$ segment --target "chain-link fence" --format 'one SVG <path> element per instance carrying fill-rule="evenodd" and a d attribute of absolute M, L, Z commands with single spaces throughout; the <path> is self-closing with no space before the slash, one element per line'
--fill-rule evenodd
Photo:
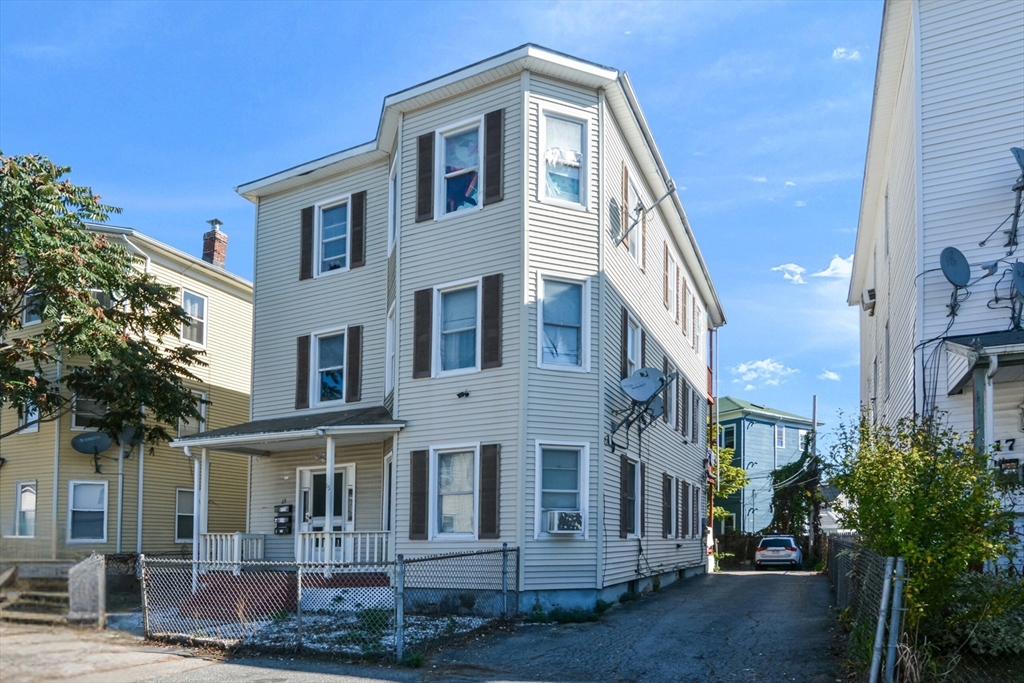
<path fill-rule="evenodd" d="M 229 563 L 142 557 L 144 626 L 147 638 L 267 651 L 303 651 L 355 658 L 401 658 L 407 654 L 421 654 L 474 632 L 496 621 L 514 616 L 518 603 L 518 548 L 434 556 L 372 564 L 321 564 L 251 561 Z"/>

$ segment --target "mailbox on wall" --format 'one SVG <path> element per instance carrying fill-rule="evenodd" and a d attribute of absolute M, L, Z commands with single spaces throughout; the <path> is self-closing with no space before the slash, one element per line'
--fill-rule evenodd
<path fill-rule="evenodd" d="M 274 507 L 275 519 L 274 517 L 275 527 L 274 531 L 275 535 L 289 535 L 292 533 L 293 505 L 278 505 Z"/>

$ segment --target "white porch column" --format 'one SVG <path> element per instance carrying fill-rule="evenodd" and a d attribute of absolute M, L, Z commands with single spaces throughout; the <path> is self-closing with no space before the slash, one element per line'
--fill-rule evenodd
<path fill-rule="evenodd" d="M 326 438 L 326 478 L 325 501 L 325 532 L 333 532 L 333 516 L 334 498 L 335 492 L 333 487 L 335 472 L 335 446 L 333 437 L 329 435 Z M 325 558 L 332 558 L 333 546 L 329 549 L 325 548 Z M 329 545 L 333 545 L 329 540 Z"/>
<path fill-rule="evenodd" d="M 209 457 L 207 448 L 203 448 L 201 464 L 202 468 L 201 477 L 201 517 L 200 530 L 202 534 L 208 534 L 209 490 L 209 481 L 210 477 L 209 470 Z"/>
<path fill-rule="evenodd" d="M 200 555 L 200 529 L 199 522 L 201 514 L 199 493 L 200 489 L 201 466 L 199 460 L 192 455 L 189 446 L 184 446 L 185 453 L 191 462 L 193 470 L 193 553 L 192 552 L 194 562 L 202 559 Z"/>

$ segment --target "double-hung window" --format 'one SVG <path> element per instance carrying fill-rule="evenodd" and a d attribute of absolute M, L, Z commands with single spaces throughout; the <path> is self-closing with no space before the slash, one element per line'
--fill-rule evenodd
<path fill-rule="evenodd" d="M 542 180 L 539 184 L 540 199 L 582 207 L 586 206 L 585 188 L 586 182 L 586 125 L 583 121 L 567 116 L 561 112 L 544 111 L 541 116 L 541 135 L 540 172 Z"/>
<path fill-rule="evenodd" d="M 728 425 L 723 427 L 722 428 L 722 439 L 721 443 L 723 449 L 735 449 L 736 445 L 736 429 L 734 425 Z"/>
<path fill-rule="evenodd" d="M 344 379 L 346 352 L 346 333 L 342 331 L 317 335 L 314 344 L 316 374 L 314 384 L 314 392 L 317 402 L 322 403 L 334 401 L 343 401 L 345 385 Z"/>
<path fill-rule="evenodd" d="M 332 271 L 346 269 L 349 265 L 348 254 L 350 231 L 350 203 L 347 198 L 344 200 L 317 206 L 317 262 L 318 274 L 322 275 Z"/>
<path fill-rule="evenodd" d="M 537 454 L 538 483 L 537 488 L 537 506 L 538 518 L 535 538 L 539 538 L 541 533 L 548 530 L 550 513 L 555 512 L 579 513 L 579 526 L 576 533 L 585 535 L 586 486 L 587 446 L 581 445 L 553 443 L 538 443 Z M 561 529 L 571 528 L 572 520 L 562 522 Z"/>
<path fill-rule="evenodd" d="M 808 430 L 798 430 L 798 447 L 801 453 L 808 448 Z"/>
<path fill-rule="evenodd" d="M 469 125 L 443 132 L 438 132 L 437 147 L 439 151 L 439 199 L 438 203 L 440 216 L 480 207 L 481 151 L 480 147 L 481 125 L 478 119 Z"/>
<path fill-rule="evenodd" d="M 398 176 L 398 163 L 397 156 L 391 167 L 389 178 L 388 215 L 388 252 L 389 256 L 397 242 L 398 236 L 399 212 L 400 202 Z"/>
<path fill-rule="evenodd" d="M 540 280 L 540 304 L 539 347 L 540 357 L 538 362 L 542 366 L 554 366 L 565 368 L 589 369 L 588 347 L 589 343 L 589 282 L 585 280 L 573 280 L 541 275 Z"/>
<path fill-rule="evenodd" d="M 626 463 L 626 471 L 625 510 L 625 525 L 626 533 L 630 535 L 639 535 L 639 516 L 638 512 L 639 506 L 639 467 L 637 463 L 631 460 Z"/>
<path fill-rule="evenodd" d="M 476 501 L 476 450 L 472 448 L 440 450 L 435 453 L 436 478 L 435 483 L 435 535 L 444 534 L 454 534 L 475 535 Z"/>
<path fill-rule="evenodd" d="M 25 297 L 21 320 L 22 328 L 42 322 L 41 311 L 39 308 L 40 303 L 40 298 L 31 291 Z"/>
<path fill-rule="evenodd" d="M 625 230 L 629 230 L 635 220 L 637 225 L 630 230 L 628 244 L 630 253 L 637 265 L 643 267 L 643 241 L 644 237 L 642 224 L 643 206 L 641 197 L 635 185 L 630 181 L 629 186 L 629 200 L 630 204 L 626 207 L 627 213 Z"/>
<path fill-rule="evenodd" d="M 194 494 L 193 489 L 179 488 L 176 491 L 175 530 L 175 543 L 191 543 L 193 540 L 194 526 Z"/>
<path fill-rule="evenodd" d="M 68 538 L 70 542 L 83 541 L 106 542 L 107 514 L 107 481 L 69 481 L 69 490 Z"/>
<path fill-rule="evenodd" d="M 181 339 L 200 346 L 205 346 L 206 342 L 207 310 L 207 298 L 187 290 L 182 290 L 182 304 L 191 321 L 182 324 Z"/>
<path fill-rule="evenodd" d="M 205 431 L 206 405 L 205 401 L 207 397 L 207 393 L 192 390 L 192 394 L 199 399 L 198 407 L 202 420 L 190 420 L 183 418 L 179 418 L 178 431 L 178 438 L 197 434 L 201 432 Z"/>
<path fill-rule="evenodd" d="M 785 448 L 786 444 L 785 433 L 785 427 L 782 425 L 775 425 L 775 443 L 777 448 Z"/>
<path fill-rule="evenodd" d="M 480 336 L 478 332 L 480 320 L 479 298 L 478 293 L 479 286 L 476 282 L 469 286 L 456 286 L 436 290 L 437 328 L 436 350 L 437 348 L 436 366 L 441 373 L 454 371 L 479 369 L 479 346 Z"/>
<path fill-rule="evenodd" d="M 635 371 L 640 369 L 641 357 L 641 332 L 638 322 L 637 324 L 631 317 L 628 322 L 627 331 L 627 351 L 626 355 L 627 365 L 627 377 L 632 376 Z"/>
<path fill-rule="evenodd" d="M 77 396 L 74 396 L 72 406 L 72 429 L 85 430 L 98 428 L 99 422 L 106 414 L 106 408 L 102 402 Z"/>
<path fill-rule="evenodd" d="M 397 357 L 396 352 L 396 340 L 397 329 L 396 308 L 393 303 L 389 310 L 386 322 L 386 347 L 385 351 L 386 355 L 385 378 L 385 395 L 391 393 L 394 388 L 397 369 L 396 364 Z"/>
<path fill-rule="evenodd" d="M 23 481 L 16 483 L 16 496 L 15 500 L 16 518 L 16 524 L 14 535 L 20 537 L 34 537 L 37 494 L 37 481 Z"/>
<path fill-rule="evenodd" d="M 665 297 L 664 302 L 670 319 L 674 321 L 678 321 L 678 299 L 677 286 L 679 279 L 679 269 L 666 244 L 665 255 Z"/>
<path fill-rule="evenodd" d="M 39 432 L 39 412 L 38 407 L 31 403 L 25 403 L 19 412 L 18 421 L 19 433 L 23 434 Z"/>
<path fill-rule="evenodd" d="M 678 376 L 676 380 L 666 385 L 664 393 L 664 408 L 666 412 L 668 425 L 670 429 L 676 429 L 678 418 L 677 412 L 678 408 L 677 404 L 678 382 L 682 381 Z M 676 368 L 670 363 L 667 364 L 668 376 L 676 372 Z"/>

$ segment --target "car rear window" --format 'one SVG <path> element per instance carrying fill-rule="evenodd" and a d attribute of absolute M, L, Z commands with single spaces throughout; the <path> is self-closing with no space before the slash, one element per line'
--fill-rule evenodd
<path fill-rule="evenodd" d="M 784 548 L 790 545 L 792 543 L 787 539 L 776 538 L 772 539 L 763 539 L 760 543 L 760 548 Z"/>

